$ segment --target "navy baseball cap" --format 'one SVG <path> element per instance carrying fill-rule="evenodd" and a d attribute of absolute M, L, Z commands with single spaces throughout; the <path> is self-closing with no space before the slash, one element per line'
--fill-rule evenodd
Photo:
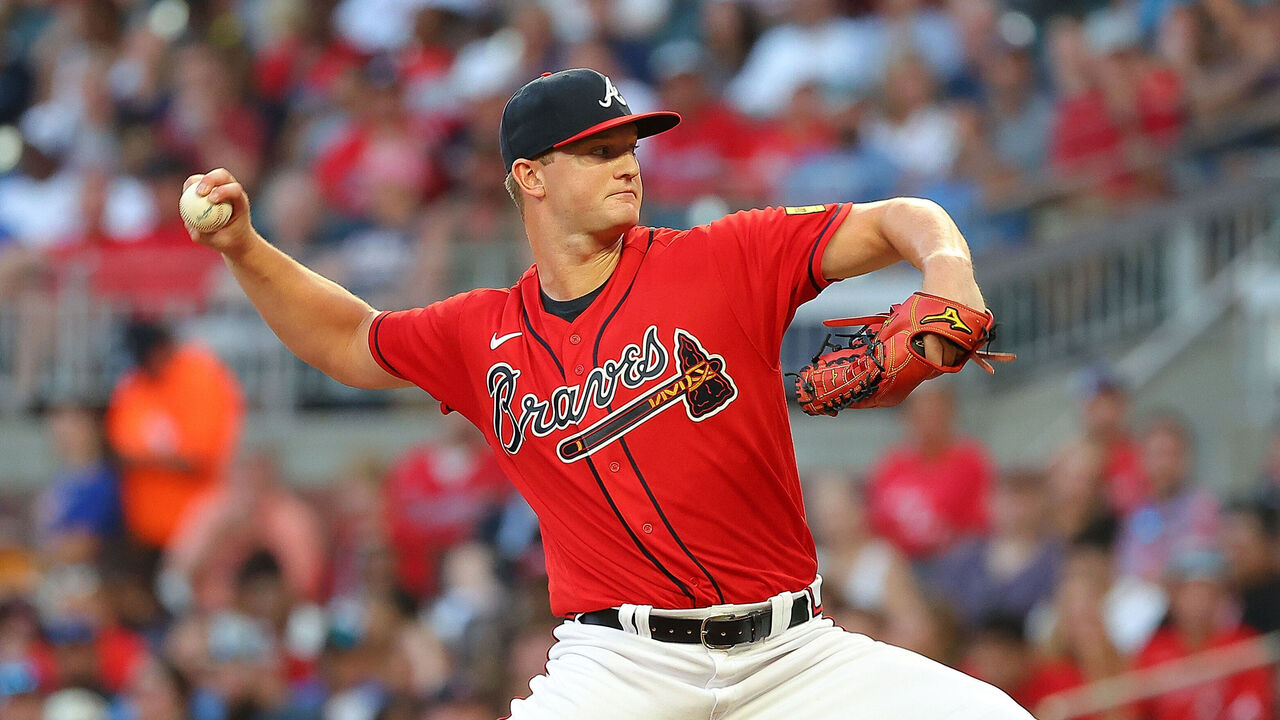
<path fill-rule="evenodd" d="M 677 113 L 668 111 L 633 113 L 608 76 L 584 67 L 552 73 L 545 73 L 517 90 L 505 105 L 500 126 L 500 147 L 506 169 L 510 171 L 516 159 L 533 157 L 596 133 L 633 122 L 641 139 L 676 127 L 681 119 Z"/>

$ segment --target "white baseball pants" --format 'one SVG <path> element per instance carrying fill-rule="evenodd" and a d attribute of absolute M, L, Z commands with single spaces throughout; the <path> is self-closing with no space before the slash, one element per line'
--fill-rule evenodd
<path fill-rule="evenodd" d="M 545 674 L 532 679 L 530 697 L 512 700 L 510 720 L 746 720 L 850 718 L 864 720 L 1033 720 L 1031 715 L 998 689 L 921 655 L 842 630 L 822 617 L 770 635 L 765 640 L 724 650 L 656 641 L 647 637 L 647 606 L 623 606 L 623 630 L 568 621 L 557 628 Z M 792 593 L 781 594 L 767 603 L 678 612 L 682 616 L 750 610 L 773 605 L 775 617 L 790 617 Z"/>

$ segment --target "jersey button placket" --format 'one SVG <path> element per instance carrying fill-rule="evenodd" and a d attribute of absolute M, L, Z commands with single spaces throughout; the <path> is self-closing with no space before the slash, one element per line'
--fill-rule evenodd
<path fill-rule="evenodd" d="M 609 463 L 609 471 L 616 473 L 620 471 L 621 467 L 620 462 L 614 461 Z"/>
<path fill-rule="evenodd" d="M 585 371 L 583 364 L 578 364 L 574 369 L 574 373 L 579 376 L 583 375 Z"/>
<path fill-rule="evenodd" d="M 569 336 L 569 341 L 572 345 L 576 345 L 580 344 L 581 340 L 581 335 L 574 333 Z"/>

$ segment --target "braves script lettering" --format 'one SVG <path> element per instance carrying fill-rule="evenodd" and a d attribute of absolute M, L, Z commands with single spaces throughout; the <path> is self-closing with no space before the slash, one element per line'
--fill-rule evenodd
<path fill-rule="evenodd" d="M 640 345 L 630 344 L 625 347 L 617 360 L 607 360 L 599 367 L 593 368 L 581 385 L 557 387 L 546 400 L 529 393 L 520 398 L 517 405 L 517 382 L 521 371 L 501 362 L 492 366 L 487 375 L 488 391 L 494 402 L 494 432 L 506 451 L 512 454 L 518 452 L 529 432 L 540 438 L 555 430 L 562 430 L 581 421 L 585 416 L 590 405 L 605 409 L 614 400 L 619 384 L 632 389 L 663 374 L 669 365 L 669 351 L 659 342 L 657 326 L 649 326 Z"/>
<path fill-rule="evenodd" d="M 530 392 L 520 396 L 517 390 L 520 371 L 503 362 L 493 364 L 487 375 L 487 389 L 493 401 L 493 426 L 496 437 L 508 453 L 517 454 L 529 434 L 540 437 L 581 424 L 591 405 L 603 409 L 611 408 L 620 385 L 631 390 L 665 375 L 671 363 L 672 354 L 659 342 L 657 326 L 649 326 L 640 345 L 630 344 L 624 347 L 617 360 L 610 359 L 591 371 L 581 385 L 556 387 L 545 400 Z M 683 402 L 690 418 L 696 422 L 715 414 L 736 397 L 736 388 L 726 372 L 722 356 L 709 354 L 691 334 L 677 328 L 675 332 L 676 374 L 649 388 L 647 392 L 560 443 L 557 453 L 562 461 L 569 462 L 588 456 L 674 403 Z"/>

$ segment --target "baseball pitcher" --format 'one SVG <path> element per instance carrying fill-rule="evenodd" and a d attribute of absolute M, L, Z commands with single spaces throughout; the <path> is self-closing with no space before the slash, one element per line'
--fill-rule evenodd
<path fill-rule="evenodd" d="M 643 184 L 635 152 L 637 140 L 674 128 L 681 119 L 672 112 L 633 113 L 609 78 L 591 69 L 572 69 L 536 78 L 515 92 L 504 109 L 499 138 L 510 193 L 520 208 L 535 262 L 510 289 L 476 289 L 419 309 L 381 312 L 277 250 L 252 228 L 247 194 L 224 168 L 187 180 L 212 201 L 233 204 L 228 226 L 192 238 L 219 251 L 266 322 L 298 357 L 348 385 L 372 389 L 416 385 L 481 429 L 504 470 L 540 517 L 553 612 L 563 618 L 543 676 L 532 679 L 530 695 L 510 705 L 515 720 L 757 718 L 1030 718 L 998 689 L 905 650 L 844 631 L 823 616 L 814 542 L 806 525 L 779 363 L 781 339 L 797 308 L 834 282 L 905 260 L 923 271 L 923 290 L 881 316 L 832 321 L 861 328 L 795 375 L 800 406 L 813 414 L 896 404 L 922 381 L 975 360 L 986 364 L 991 319 L 975 281 L 967 245 L 948 215 L 932 202 L 910 199 L 742 211 L 688 231 L 640 226 Z"/>

